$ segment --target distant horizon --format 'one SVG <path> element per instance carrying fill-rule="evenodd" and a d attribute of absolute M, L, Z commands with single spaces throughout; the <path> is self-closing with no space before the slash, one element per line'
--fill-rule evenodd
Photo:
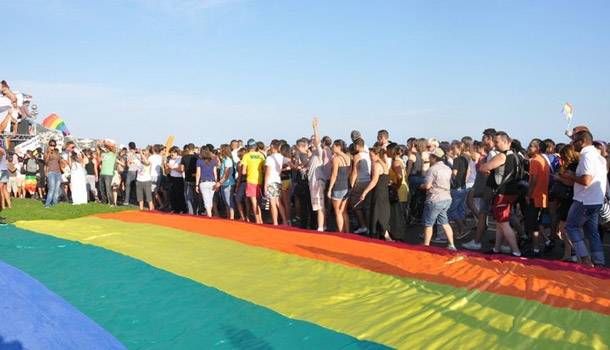
<path fill-rule="evenodd" d="M 562 143 L 567 123 L 560 110 L 565 101 L 575 105 L 573 125 L 588 125 L 597 139 L 610 139 L 610 64 L 610 27 L 607 23 L 610 2 L 598 0 L 579 3 L 560 1 L 471 2 L 442 4 L 419 1 L 391 1 L 380 3 L 356 3 L 347 1 L 302 3 L 246 0 L 182 0 L 87 3 L 59 0 L 50 2 L 36 1 L 30 3 L 10 2 L 2 5 L 7 12 L 21 15 L 6 17 L 7 37 L 21 38 L 23 49 L 3 58 L 3 78 L 15 89 L 32 94 L 40 112 L 39 121 L 53 112 L 63 117 L 72 134 L 96 139 L 111 138 L 120 143 L 164 143 L 169 134 L 176 136 L 176 143 L 219 144 L 238 138 L 245 140 L 251 137 L 267 143 L 275 137 L 291 141 L 311 135 L 311 117 L 319 116 L 321 133 L 348 141 L 351 129 L 360 130 L 369 142 L 374 140 L 378 129 L 388 129 L 392 139 L 404 143 L 408 137 L 431 137 L 449 141 L 467 135 L 479 140 L 482 130 L 489 127 L 504 130 L 524 143 L 535 137 L 548 137 Z"/>

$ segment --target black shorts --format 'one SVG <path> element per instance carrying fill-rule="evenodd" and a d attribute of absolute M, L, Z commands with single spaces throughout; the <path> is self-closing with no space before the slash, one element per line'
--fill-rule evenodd
<path fill-rule="evenodd" d="M 527 208 L 525 212 L 525 228 L 527 232 L 537 231 L 541 223 L 542 216 L 544 209 L 535 207 L 532 203 Z"/>

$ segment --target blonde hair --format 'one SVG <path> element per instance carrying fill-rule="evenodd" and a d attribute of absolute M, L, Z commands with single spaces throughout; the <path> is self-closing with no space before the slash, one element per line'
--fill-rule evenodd
<path fill-rule="evenodd" d="M 429 138 L 428 140 L 427 138 L 426 144 L 429 146 L 435 146 L 433 147 L 437 148 L 439 147 L 439 143 L 437 139 L 433 138 Z"/>

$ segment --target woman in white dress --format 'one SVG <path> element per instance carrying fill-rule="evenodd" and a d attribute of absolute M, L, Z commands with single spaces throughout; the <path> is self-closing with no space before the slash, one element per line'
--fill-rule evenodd
<path fill-rule="evenodd" d="M 73 152 L 71 156 L 70 175 L 70 184 L 71 188 L 72 198 L 73 205 L 87 204 L 88 198 L 86 184 L 86 175 L 84 165 L 83 163 L 84 161 L 81 153 Z"/>

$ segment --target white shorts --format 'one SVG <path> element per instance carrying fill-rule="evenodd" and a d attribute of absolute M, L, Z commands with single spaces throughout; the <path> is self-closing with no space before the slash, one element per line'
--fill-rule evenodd
<path fill-rule="evenodd" d="M 326 181 L 321 179 L 319 179 L 309 184 L 310 193 L 312 208 L 313 211 L 324 210 L 325 195 Z"/>

